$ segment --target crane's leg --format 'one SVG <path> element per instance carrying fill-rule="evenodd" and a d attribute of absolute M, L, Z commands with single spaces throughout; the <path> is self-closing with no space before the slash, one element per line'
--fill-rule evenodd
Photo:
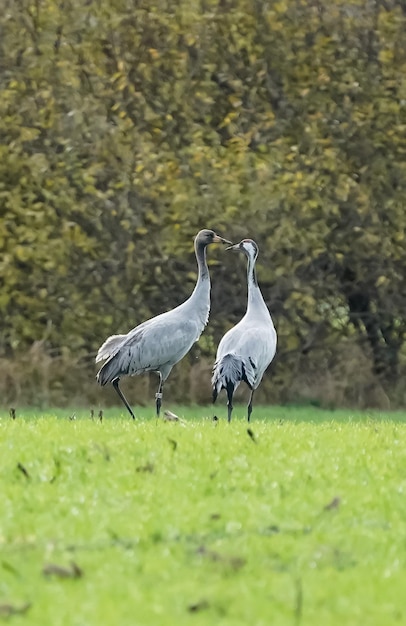
<path fill-rule="evenodd" d="M 231 422 L 231 419 L 233 407 L 232 400 L 233 400 L 234 386 L 231 382 L 232 381 L 228 381 L 226 389 L 227 393 L 228 403 L 227 401 L 228 415 L 228 422 Z"/>
<path fill-rule="evenodd" d="M 163 391 L 163 383 L 164 385 L 163 378 L 161 372 L 157 372 L 160 378 L 160 380 L 157 393 L 155 394 L 156 402 L 156 412 L 158 418 L 160 415 L 160 411 L 162 403 Z"/>
<path fill-rule="evenodd" d="M 253 401 L 254 390 L 251 390 L 251 392 L 249 402 L 247 408 L 247 417 L 249 423 L 250 421 L 252 411 L 252 407 Z"/>
<path fill-rule="evenodd" d="M 112 382 L 114 388 L 130 413 L 133 419 L 135 420 L 135 416 L 129 404 L 124 395 L 119 387 L 119 378 L 115 378 Z"/>
<path fill-rule="evenodd" d="M 216 387 L 214 386 L 212 390 L 212 401 L 213 405 L 215 404 L 218 394 Z M 218 419 L 216 415 L 213 415 L 213 420 L 216 421 Z"/>

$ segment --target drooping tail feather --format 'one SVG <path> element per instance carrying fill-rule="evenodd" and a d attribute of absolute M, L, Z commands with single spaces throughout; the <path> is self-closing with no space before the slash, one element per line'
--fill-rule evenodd
<path fill-rule="evenodd" d="M 121 373 L 118 363 L 117 355 L 113 355 L 106 361 L 97 374 L 96 378 L 99 384 L 103 386 L 111 382 L 115 379 L 119 377 Z"/>
<path fill-rule="evenodd" d="M 248 361 L 237 355 L 229 353 L 223 356 L 219 361 L 215 363 L 213 370 L 212 382 L 213 394 L 213 402 L 215 402 L 218 394 L 223 388 L 228 390 L 231 386 L 234 391 L 242 381 L 246 382 L 249 387 L 252 388 L 255 374 L 253 365 L 250 359 Z"/>
<path fill-rule="evenodd" d="M 106 384 L 113 381 L 116 378 L 122 373 L 120 365 L 119 352 L 126 335 L 112 335 L 105 341 L 99 349 L 96 358 L 96 362 L 107 359 L 106 361 L 97 374 L 96 378 L 100 385 L 104 386 Z"/>
<path fill-rule="evenodd" d="M 96 358 L 96 363 L 100 361 L 104 360 L 114 355 L 120 347 L 123 340 L 127 335 L 118 334 L 117 335 L 113 335 L 107 338 L 107 339 L 102 345 L 99 349 Z"/>

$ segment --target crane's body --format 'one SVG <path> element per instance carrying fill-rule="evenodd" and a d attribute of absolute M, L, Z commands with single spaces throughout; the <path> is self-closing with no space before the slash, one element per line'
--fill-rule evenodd
<path fill-rule="evenodd" d="M 219 393 L 224 387 L 228 397 L 228 421 L 231 421 L 233 394 L 241 382 L 245 382 L 251 390 L 250 400 L 248 406 L 248 422 L 251 418 L 253 393 L 258 387 L 265 371 L 275 355 L 277 342 L 277 336 L 271 316 L 265 303 L 256 278 L 255 263 L 258 253 L 258 248 L 254 241 L 246 239 L 231 248 L 242 251 L 248 256 L 247 274 L 248 292 L 247 311 L 241 320 L 223 336 L 218 346 L 212 379 L 213 395 L 214 403 Z"/>
<path fill-rule="evenodd" d="M 168 377 L 174 365 L 182 359 L 201 335 L 208 320 L 210 309 L 210 279 L 206 259 L 206 246 L 212 243 L 230 243 L 209 230 L 203 230 L 198 233 L 195 240 L 195 249 L 199 272 L 195 288 L 188 300 L 172 310 L 161 314 L 142 323 L 125 335 L 114 335 L 108 338 L 100 348 L 96 358 L 96 362 L 107 359 L 97 375 L 98 382 L 103 385 L 111 382 L 133 418 L 135 417 L 118 384 L 120 377 L 127 375 L 131 376 L 153 371 L 159 373 L 160 381 L 156 398 L 157 416 L 160 411 L 164 383 Z"/>
<path fill-rule="evenodd" d="M 198 339 L 203 331 L 209 316 L 209 296 L 201 293 L 198 298 L 192 297 L 176 308 L 145 321 L 125 335 L 114 335 L 108 338 L 98 351 L 96 362 L 109 358 L 98 374 L 98 382 L 103 385 L 113 381 L 117 376 L 130 375 L 136 375 L 152 371 L 161 372 L 162 376 L 166 379 L 174 365 L 183 358 Z M 208 288 L 204 290 L 209 294 L 209 281 L 206 280 L 204 286 Z"/>

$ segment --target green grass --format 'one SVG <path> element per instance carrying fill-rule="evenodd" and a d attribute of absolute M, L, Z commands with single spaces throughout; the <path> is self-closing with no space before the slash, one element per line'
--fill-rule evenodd
<path fill-rule="evenodd" d="M 31 602 L 27 613 L 11 615 L 9 623 L 45 626 L 172 626 L 195 625 L 238 626 L 390 625 L 405 623 L 406 613 L 403 595 L 406 584 L 406 414 L 341 410 L 329 412 L 310 407 L 255 407 L 251 427 L 256 441 L 248 436 L 244 407 L 237 407 L 232 424 L 225 423 L 226 408 L 220 403 L 215 412 L 222 419 L 215 425 L 211 408 L 170 408 L 185 419 L 185 424 L 157 422 L 151 408 L 139 410 L 136 424 L 120 409 L 107 409 L 102 423 L 90 420 L 88 410 L 75 410 L 75 420 L 68 420 L 73 411 L 17 411 L 17 420 L 11 420 L 7 411 L 0 412 L 0 605 L 20 606 Z M 43 574 L 49 564 L 69 568 L 73 560 L 84 574 L 76 579 Z M 0 606 L 0 617 L 8 610 Z"/>

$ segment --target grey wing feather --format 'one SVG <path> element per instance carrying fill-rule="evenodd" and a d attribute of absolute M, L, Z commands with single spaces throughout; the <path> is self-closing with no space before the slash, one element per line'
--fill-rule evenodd
<path fill-rule="evenodd" d="M 107 339 L 102 345 L 99 349 L 95 361 L 98 362 L 104 360 L 114 355 L 120 347 L 127 335 L 121 334 L 116 334 L 118 335 L 113 335 L 107 338 Z"/>
<path fill-rule="evenodd" d="M 256 366 L 251 359 L 243 357 L 237 353 L 227 353 L 215 362 L 213 370 L 212 385 L 217 395 L 222 388 L 227 388 L 230 383 L 235 390 L 241 382 L 245 381 L 251 389 L 254 386 Z"/>
<path fill-rule="evenodd" d="M 232 382 L 235 388 L 244 380 L 251 388 L 256 388 L 259 384 L 266 368 L 274 357 L 276 346 L 276 334 L 272 323 L 261 327 L 251 323 L 244 319 L 224 335 L 218 347 L 217 356 L 213 371 L 212 384 L 217 393 L 227 386 L 227 382 Z"/>
<path fill-rule="evenodd" d="M 160 371 L 165 379 L 172 368 L 188 351 L 192 345 L 199 337 L 202 331 L 199 325 L 193 320 L 178 320 L 168 315 L 165 320 L 156 318 L 148 323 L 143 323 L 132 331 L 116 344 L 116 349 L 112 353 L 97 375 L 98 382 L 103 385 L 123 375 L 134 375 L 149 371 Z"/>

